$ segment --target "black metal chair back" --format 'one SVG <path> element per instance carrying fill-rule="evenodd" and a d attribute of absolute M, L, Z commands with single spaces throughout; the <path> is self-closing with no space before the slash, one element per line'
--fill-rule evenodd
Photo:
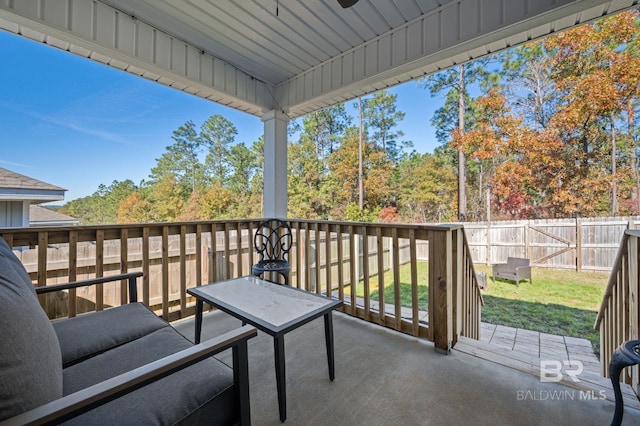
<path fill-rule="evenodd" d="M 292 233 L 288 223 L 279 219 L 268 219 L 261 223 L 257 229 L 254 238 L 254 246 L 260 258 L 259 262 L 252 267 L 252 274 L 256 276 L 261 276 L 267 272 L 274 272 L 283 276 L 286 285 L 289 285 L 289 277 L 290 265 L 288 259 L 290 249 L 291 250 L 293 239 Z"/>

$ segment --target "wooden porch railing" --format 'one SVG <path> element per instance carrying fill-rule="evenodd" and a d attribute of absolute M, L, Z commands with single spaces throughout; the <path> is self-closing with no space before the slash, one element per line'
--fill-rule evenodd
<path fill-rule="evenodd" d="M 462 225 L 431 226 L 318 221 L 289 219 L 295 242 L 289 258 L 292 268 L 290 280 L 292 286 L 337 298 L 344 302 L 343 311 L 359 318 L 434 341 L 437 349 L 447 352 L 460 336 L 479 338 L 481 297 L 469 249 Z M 253 234 L 261 219 L 241 220 L 40 228 L 0 229 L 0 234 L 20 257 L 37 286 L 134 271 L 144 272 L 138 290 L 143 301 L 169 321 L 194 314 L 194 302 L 186 293 L 186 288 L 249 274 L 254 261 Z M 85 311 L 98 310 L 125 303 L 127 295 L 125 285 L 118 288 L 98 286 L 93 293 L 72 291 L 40 299 L 50 317 L 73 316 Z M 393 297 L 384 294 L 385 283 L 384 270 L 393 276 Z M 419 283 L 428 286 L 427 300 L 419 300 Z M 401 286 L 401 270 L 408 275 L 408 290 Z M 419 275 L 417 265 L 428 262 L 428 271 Z M 408 306 L 402 307 L 401 295 Z"/>
<path fill-rule="evenodd" d="M 604 377 L 609 377 L 608 367 L 613 353 L 624 341 L 640 339 L 639 328 L 640 312 L 638 299 L 640 292 L 640 271 L 638 267 L 640 259 L 640 230 L 627 230 L 623 236 L 623 240 L 618 251 L 603 299 L 593 328 L 600 331 L 600 349 L 601 371 Z M 640 371 L 637 365 L 623 370 L 620 381 L 631 385 L 636 393 L 640 393 Z"/>

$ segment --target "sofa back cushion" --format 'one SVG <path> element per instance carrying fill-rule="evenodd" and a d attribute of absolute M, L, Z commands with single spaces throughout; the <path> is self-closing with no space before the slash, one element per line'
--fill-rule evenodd
<path fill-rule="evenodd" d="M 4 240 L 0 237 L 0 421 L 62 397 L 63 391 L 62 364 L 59 344 L 52 325 L 40 305 L 31 281 L 24 267 Z"/>
<path fill-rule="evenodd" d="M 515 272 L 515 268 L 517 267 L 530 266 L 530 260 L 527 258 L 508 257 L 507 263 Z"/>

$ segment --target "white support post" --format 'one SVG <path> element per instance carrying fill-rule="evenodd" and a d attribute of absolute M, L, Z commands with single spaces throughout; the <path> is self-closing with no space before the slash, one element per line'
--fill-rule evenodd
<path fill-rule="evenodd" d="M 288 117 L 280 111 L 273 110 L 263 114 L 262 119 L 264 123 L 264 153 L 263 176 L 264 187 L 263 194 L 263 209 L 264 217 L 283 218 L 287 218 L 288 190 L 287 132 L 288 122 Z"/>

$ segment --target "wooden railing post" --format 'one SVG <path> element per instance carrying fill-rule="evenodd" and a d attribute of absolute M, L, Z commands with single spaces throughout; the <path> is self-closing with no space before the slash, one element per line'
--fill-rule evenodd
<path fill-rule="evenodd" d="M 304 290 L 332 295 L 335 288 L 339 299 L 347 302 L 342 308 L 343 312 L 390 328 L 434 341 L 439 351 L 447 353 L 460 336 L 477 338 L 482 300 L 476 281 L 466 236 L 460 225 L 366 224 L 362 223 L 300 220 L 290 221 L 295 228 L 295 265 L 296 285 Z M 0 233 L 12 246 L 37 247 L 29 252 L 28 270 L 36 285 L 43 286 L 61 278 L 88 278 L 92 275 L 109 275 L 115 272 L 142 271 L 143 277 L 138 293 L 142 301 L 168 320 L 183 318 L 194 311 L 193 300 L 186 296 L 186 290 L 191 287 L 246 273 L 243 251 L 243 232 L 251 236 L 257 220 L 240 220 L 85 226 L 66 228 L 0 229 Z M 113 303 L 124 303 L 127 290 L 107 287 L 104 296 L 105 309 Z M 428 306 L 429 318 L 424 318 L 421 287 L 429 284 Z M 420 254 L 420 243 L 428 244 L 430 260 Z M 93 299 L 93 294 L 76 295 L 81 304 Z M 419 263 L 428 261 L 430 273 L 420 273 Z M 410 280 L 400 273 L 405 264 L 410 268 Z M 75 315 L 73 300 L 77 298 L 72 293 L 68 315 Z M 358 268 L 360 250 L 363 257 L 362 267 Z M 65 249 L 69 258 L 59 259 Z M 335 233 L 335 248 L 330 245 Z M 21 252 L 21 260 L 25 262 L 25 252 Z M 362 251 L 357 247 L 362 238 Z M 91 246 L 95 240 L 97 248 Z"/>
<path fill-rule="evenodd" d="M 443 226 L 443 231 L 429 231 L 429 323 L 433 330 L 433 339 L 436 352 L 449 354 L 453 341 L 453 311 L 452 307 L 453 301 L 453 264 L 452 259 L 453 247 L 451 229 Z"/>
<path fill-rule="evenodd" d="M 638 264 L 640 257 L 640 237 L 630 239 L 629 258 L 627 289 L 628 295 L 625 301 L 626 303 L 625 308 L 627 312 L 627 335 L 629 340 L 640 338 L 639 321 L 640 323 L 640 302 L 638 298 L 640 290 L 640 271 Z M 636 365 L 629 369 L 628 375 L 630 378 L 630 384 L 636 393 L 640 393 L 640 366 Z"/>
<path fill-rule="evenodd" d="M 463 328 L 463 316 L 465 313 L 463 309 L 463 232 L 461 227 L 450 232 L 452 245 L 451 249 L 452 269 L 452 324 L 453 328 L 452 333 L 452 344 L 455 345 L 462 334 Z"/>

